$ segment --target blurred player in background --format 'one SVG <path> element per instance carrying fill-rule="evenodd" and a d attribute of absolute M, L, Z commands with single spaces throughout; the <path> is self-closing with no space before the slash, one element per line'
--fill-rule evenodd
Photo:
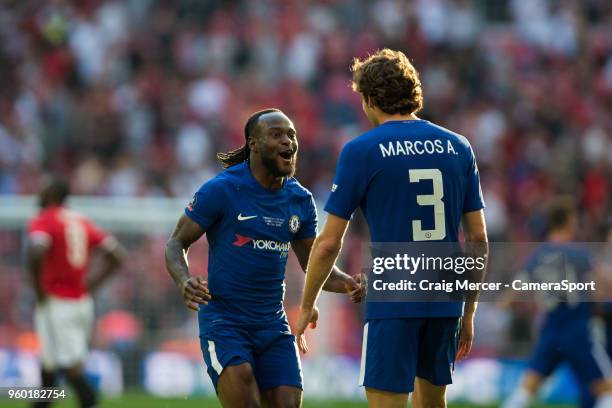
<path fill-rule="evenodd" d="M 599 299 L 601 303 L 598 304 L 598 308 L 603 321 L 606 343 L 606 350 L 610 358 L 612 358 L 612 303 L 610 300 L 612 297 L 612 216 L 607 220 L 605 235 L 605 249 L 603 259 L 599 259 L 600 263 L 598 269 L 597 282 L 604 286 L 604 293 Z"/>
<path fill-rule="evenodd" d="M 457 241 L 459 237 L 459 225 L 463 222 L 466 241 L 475 242 L 486 252 L 487 240 L 479 175 L 473 151 L 466 138 L 415 116 L 423 105 L 421 84 L 416 70 L 402 52 L 384 49 L 362 61 L 355 60 L 353 66 L 353 88 L 361 94 L 363 110 L 375 128 L 346 144 L 339 157 L 332 192 L 325 208 L 329 215 L 322 233 L 317 237 L 309 263 L 299 322 L 296 326 L 299 346 L 304 352 L 307 348 L 303 335 L 308 322 L 312 320 L 316 299 L 340 251 L 348 223 L 357 207 L 361 207 L 368 224 L 372 242 Z M 465 357 L 471 349 L 476 302 L 472 299 L 463 306 L 462 302 L 399 303 L 367 302 L 360 382 L 365 386 L 369 404 L 373 407 L 406 407 L 409 393 L 415 391 L 413 402 L 415 407 L 444 407 L 446 385 L 452 382 L 451 374 L 455 359 Z"/>
<path fill-rule="evenodd" d="M 296 130 L 290 119 L 278 109 L 267 109 L 252 114 L 245 126 L 245 145 L 231 152 L 217 155 L 227 170 L 204 184 L 194 196 L 179 221 L 166 247 L 167 269 L 180 289 L 187 307 L 199 311 L 200 339 L 206 364 L 221 404 L 225 407 L 257 407 L 264 402 L 273 407 L 300 407 L 302 399 L 302 374 L 294 336 L 290 331 L 283 306 L 285 266 L 291 247 L 305 270 L 317 228 L 317 215 L 312 195 L 294 179 L 298 147 Z M 205 233 L 209 242 L 208 283 L 189 274 L 186 256 L 188 248 Z M 352 278 L 335 268 L 324 289 L 331 291 L 350 294 L 354 300 L 360 300 L 359 284 Z"/>
<path fill-rule="evenodd" d="M 502 408 L 527 408 L 535 398 L 544 380 L 549 377 L 563 361 L 569 364 L 579 384 L 581 397 L 581 407 L 612 408 L 612 385 L 610 381 L 612 367 L 601 337 L 596 334 L 592 325 L 592 304 L 580 294 L 570 293 L 561 298 L 551 293 L 541 293 L 541 301 L 547 309 L 539 334 L 539 338 L 520 386 L 504 404 Z M 547 237 L 548 243 L 538 248 L 526 264 L 524 280 L 530 280 L 538 282 L 561 282 L 564 278 L 576 282 L 584 282 L 593 271 L 591 256 L 587 250 L 571 243 L 576 239 L 578 224 L 577 210 L 572 198 L 560 198 L 551 204 L 549 216 L 549 232 Z"/>
<path fill-rule="evenodd" d="M 91 296 L 100 286 L 119 267 L 125 251 L 113 237 L 108 235 L 87 218 L 65 207 L 64 203 L 69 194 L 68 184 L 60 178 L 48 177 L 44 182 L 39 196 L 41 212 L 30 222 L 28 236 L 27 265 L 36 296 L 34 323 L 42 348 L 42 387 L 57 386 L 57 375 L 63 375 L 77 393 L 81 407 L 92 407 L 97 405 L 97 397 L 93 388 L 85 379 L 83 364 L 87 356 L 89 339 L 94 319 L 93 301 Z M 88 271 L 93 249 L 99 250 L 101 256 L 96 258 L 88 275 Z M 49 402 L 35 402 L 34 407 L 49 406 Z"/>

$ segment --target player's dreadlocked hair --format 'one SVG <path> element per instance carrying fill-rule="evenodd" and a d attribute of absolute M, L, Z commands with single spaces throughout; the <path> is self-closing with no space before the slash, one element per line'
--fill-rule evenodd
<path fill-rule="evenodd" d="M 221 162 L 224 168 L 227 168 L 243 162 L 249 158 L 250 152 L 248 142 L 259 119 L 259 117 L 265 114 L 275 112 L 283 112 L 275 108 L 269 108 L 254 113 L 250 116 L 246 123 L 244 131 L 245 137 L 245 144 L 237 149 L 224 153 L 216 153 L 217 160 Z"/>
<path fill-rule="evenodd" d="M 418 73 L 404 53 L 384 48 L 362 60 L 354 58 L 351 70 L 353 72 L 352 85 L 353 90 L 358 92 L 368 101 L 387 114 L 407 114 L 419 112 L 423 105 L 422 88 Z"/>

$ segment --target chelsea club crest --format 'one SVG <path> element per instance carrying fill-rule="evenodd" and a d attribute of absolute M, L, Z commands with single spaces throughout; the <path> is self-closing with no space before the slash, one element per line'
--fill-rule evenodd
<path fill-rule="evenodd" d="M 292 215 L 289 221 L 289 229 L 291 233 L 296 234 L 300 227 L 300 220 L 298 216 L 296 215 Z"/>

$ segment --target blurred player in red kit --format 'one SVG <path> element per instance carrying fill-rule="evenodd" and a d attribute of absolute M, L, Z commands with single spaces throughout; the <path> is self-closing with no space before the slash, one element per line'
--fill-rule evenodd
<path fill-rule="evenodd" d="M 41 343 L 42 369 L 42 387 L 51 387 L 57 385 L 57 375 L 63 375 L 78 395 L 81 407 L 96 407 L 97 395 L 85 378 L 83 366 L 88 350 L 88 342 L 94 319 L 93 301 L 90 295 L 116 270 L 124 256 L 124 250 L 114 238 L 103 231 L 87 218 L 65 207 L 64 203 L 69 193 L 67 182 L 55 177 L 49 177 L 43 181 L 39 197 L 41 212 L 29 223 L 28 234 L 27 266 L 36 295 L 36 304 L 34 314 L 34 324 Z M 91 258 L 94 250 L 99 253 L 92 271 L 88 273 Z M 48 407 L 50 402 L 34 402 L 33 407 Z"/>

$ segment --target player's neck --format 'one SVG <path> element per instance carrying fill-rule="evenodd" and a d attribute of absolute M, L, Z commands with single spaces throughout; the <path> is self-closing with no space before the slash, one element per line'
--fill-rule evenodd
<path fill-rule="evenodd" d="M 420 120 L 414 113 L 408 114 L 395 114 L 391 115 L 383 112 L 380 112 L 376 114 L 379 125 L 381 125 L 387 122 L 394 121 L 405 121 Z"/>
<path fill-rule="evenodd" d="M 571 232 L 566 230 L 558 230 L 556 231 L 551 231 L 548 237 L 548 240 L 552 242 L 568 242 L 573 240 L 575 235 Z"/>
<path fill-rule="evenodd" d="M 41 210 L 50 210 L 58 208 L 63 207 L 63 204 L 54 202 L 55 203 L 47 203 L 41 206 Z"/>
<path fill-rule="evenodd" d="M 268 190 L 275 190 L 279 189 L 283 186 L 284 177 L 278 177 L 271 174 L 265 167 L 261 161 L 255 160 L 249 160 L 248 164 L 252 175 L 257 182 L 264 188 Z"/>

